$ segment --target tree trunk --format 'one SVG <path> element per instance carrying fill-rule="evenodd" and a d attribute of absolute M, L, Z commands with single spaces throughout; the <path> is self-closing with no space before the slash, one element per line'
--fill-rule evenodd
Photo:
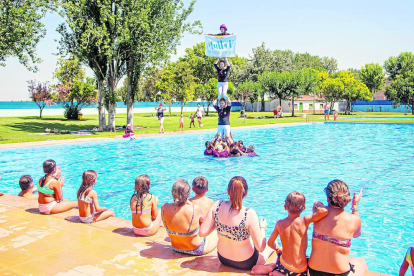
<path fill-rule="evenodd" d="M 411 103 L 412 115 L 414 115 L 414 103 Z"/>
<path fill-rule="evenodd" d="M 106 124 L 105 110 L 104 101 L 104 80 L 98 80 L 98 112 L 99 122 L 98 131 L 104 131 Z"/>
<path fill-rule="evenodd" d="M 169 111 L 169 117 L 171 117 L 171 104 L 173 103 L 169 102 L 168 101 Z"/>
<path fill-rule="evenodd" d="M 42 116 L 43 108 L 40 108 L 40 119 L 42 119 Z"/>
<path fill-rule="evenodd" d="M 108 108 L 108 123 L 107 130 L 111 132 L 115 132 L 116 124 L 115 126 L 116 110 L 116 103 L 109 103 Z"/>
<path fill-rule="evenodd" d="M 280 107 L 282 104 L 282 100 L 283 99 L 279 98 L 279 103 Z"/>
<path fill-rule="evenodd" d="M 263 111 L 264 113 L 265 109 L 265 102 L 264 95 L 263 93 L 261 101 L 262 104 L 261 111 Z"/>
<path fill-rule="evenodd" d="M 134 102 L 132 94 L 132 88 L 129 82 L 128 81 L 127 90 L 126 100 L 127 110 L 127 125 L 130 124 L 132 128 L 133 126 L 134 106 Z"/>
<path fill-rule="evenodd" d="M 209 109 L 210 103 L 209 101 L 207 105 L 206 116 L 209 116 Z"/>
<path fill-rule="evenodd" d="M 181 102 L 181 114 L 183 114 L 184 102 Z"/>
<path fill-rule="evenodd" d="M 294 117 L 294 98 L 292 95 L 292 117 Z"/>

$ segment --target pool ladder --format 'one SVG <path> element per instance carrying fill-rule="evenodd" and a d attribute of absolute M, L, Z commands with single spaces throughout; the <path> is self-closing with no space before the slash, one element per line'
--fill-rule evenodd
<path fill-rule="evenodd" d="M 306 123 L 310 123 L 315 124 L 316 122 L 315 118 L 311 115 L 309 114 L 307 114 L 306 117 Z"/>

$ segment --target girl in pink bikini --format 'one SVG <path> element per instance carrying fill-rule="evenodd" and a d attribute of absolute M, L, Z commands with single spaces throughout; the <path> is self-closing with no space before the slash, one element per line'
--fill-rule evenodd
<path fill-rule="evenodd" d="M 77 202 L 67 200 L 63 200 L 63 194 L 62 189 L 64 182 L 64 178 L 61 177 L 61 168 L 56 166 L 56 162 L 53 160 L 46 160 L 43 164 L 43 170 L 45 174 L 39 181 L 37 187 L 39 196 L 38 198 L 39 208 L 39 212 L 43 214 L 53 214 L 65 212 L 77 207 Z"/>
<path fill-rule="evenodd" d="M 151 236 L 157 233 L 158 230 L 161 225 L 161 219 L 160 212 L 157 207 L 159 203 L 158 198 L 149 192 L 150 188 L 150 179 L 148 175 L 141 175 L 136 178 L 135 183 L 135 191 L 133 195 L 130 200 L 130 207 L 132 215 L 132 221 L 134 234 L 140 236 Z"/>

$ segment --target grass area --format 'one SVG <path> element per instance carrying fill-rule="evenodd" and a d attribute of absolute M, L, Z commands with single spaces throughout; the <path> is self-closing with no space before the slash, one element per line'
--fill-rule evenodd
<path fill-rule="evenodd" d="M 90 130 L 98 126 L 98 115 L 84 115 L 82 121 L 67 120 L 60 116 L 47 116 L 42 119 L 35 117 L 4 117 L 0 118 L 0 144 L 52 140 L 72 139 L 90 137 L 111 137 L 124 134 L 123 129 L 116 132 L 109 132 L 93 133 L 89 136 L 84 136 L 72 134 L 62 134 L 40 135 L 35 133 L 43 133 L 46 128 L 53 130 L 54 127 L 59 130 L 78 131 L 83 129 Z M 305 122 L 305 119 L 299 117 L 299 116 L 274 119 L 237 119 L 238 113 L 235 112 L 230 118 L 231 126 L 235 127 L 242 126 L 269 125 L 273 124 L 286 123 Z M 159 129 L 158 121 L 156 117 L 151 117 L 151 114 L 134 114 L 134 126 L 141 126 L 141 129 L 134 129 L 135 134 L 158 133 Z M 166 132 L 179 132 L 179 117 L 174 113 L 172 117 L 165 116 L 164 126 Z M 203 119 L 203 129 L 213 129 L 217 128 L 217 114 L 214 113 Z M 116 123 L 116 127 L 126 125 L 126 114 L 117 114 Z M 273 116 L 272 112 L 249 112 L 248 116 Z M 191 113 L 185 113 L 185 131 L 191 130 L 195 130 L 194 127 L 189 129 L 190 120 L 188 117 Z M 197 120 L 195 120 L 196 130 L 199 130 Z"/>
<path fill-rule="evenodd" d="M 111 132 L 93 133 L 89 136 L 84 136 L 72 134 L 63 134 L 41 135 L 35 133 L 43 133 L 46 128 L 53 129 L 74 131 L 78 131 L 82 129 L 90 130 L 98 126 L 98 115 L 85 115 L 82 121 L 67 120 L 60 116 L 47 116 L 42 119 L 35 117 L 4 117 L 0 118 L 0 144 L 52 140 L 72 139 L 90 137 L 111 137 L 124 134 L 123 129 L 116 132 Z M 306 122 L 304 118 L 300 118 L 298 113 L 294 118 L 289 116 L 277 119 L 272 118 L 268 119 L 238 119 L 238 113 L 234 112 L 230 119 L 232 127 L 246 126 L 267 125 L 286 123 Z M 137 134 L 158 133 L 159 129 L 157 118 L 153 117 L 149 114 L 134 114 L 134 125 L 144 127 L 133 131 Z M 390 123 L 414 123 L 414 116 L 406 113 L 396 113 L 374 112 L 372 113 L 366 113 L 368 117 L 409 117 L 413 120 L 394 120 L 390 119 L 384 120 L 370 120 L 360 119 L 356 120 L 340 119 L 336 122 L 350 122 L 367 123 L 371 122 Z M 165 116 L 164 126 L 166 132 L 179 132 L 179 117 L 174 113 L 172 117 Z M 217 126 L 217 114 L 213 113 L 203 119 L 204 129 L 215 129 Z M 117 114 L 116 125 L 121 126 L 125 125 L 126 121 L 126 114 Z M 248 116 L 260 117 L 263 116 L 273 116 L 272 112 L 248 112 Z M 190 120 L 188 117 L 191 113 L 185 113 L 185 131 L 200 129 L 189 128 Z M 323 122 L 324 115 L 312 115 L 315 122 Z M 347 116 L 339 115 L 339 119 Z M 197 119 L 194 123 L 198 126 Z M 329 118 L 333 121 L 333 115 Z"/>

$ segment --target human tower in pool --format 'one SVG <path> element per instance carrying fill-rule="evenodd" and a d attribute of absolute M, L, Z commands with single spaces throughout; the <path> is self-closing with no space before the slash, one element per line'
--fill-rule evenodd
<path fill-rule="evenodd" d="M 205 143 L 206 148 L 203 155 L 211 155 L 218 158 L 223 158 L 245 156 L 256 156 L 255 147 L 252 145 L 245 147 L 242 140 L 235 142 L 232 135 L 230 125 L 231 101 L 227 94 L 228 86 L 228 77 L 231 66 L 226 56 L 221 60 L 219 56 L 214 65 L 217 72 L 218 83 L 217 84 L 218 99 L 213 102 L 213 106 L 218 114 L 218 132 L 212 140 Z M 222 36 L 231 35 L 227 33 L 227 28 L 223 23 L 220 27 L 221 33 L 212 36 Z"/>

